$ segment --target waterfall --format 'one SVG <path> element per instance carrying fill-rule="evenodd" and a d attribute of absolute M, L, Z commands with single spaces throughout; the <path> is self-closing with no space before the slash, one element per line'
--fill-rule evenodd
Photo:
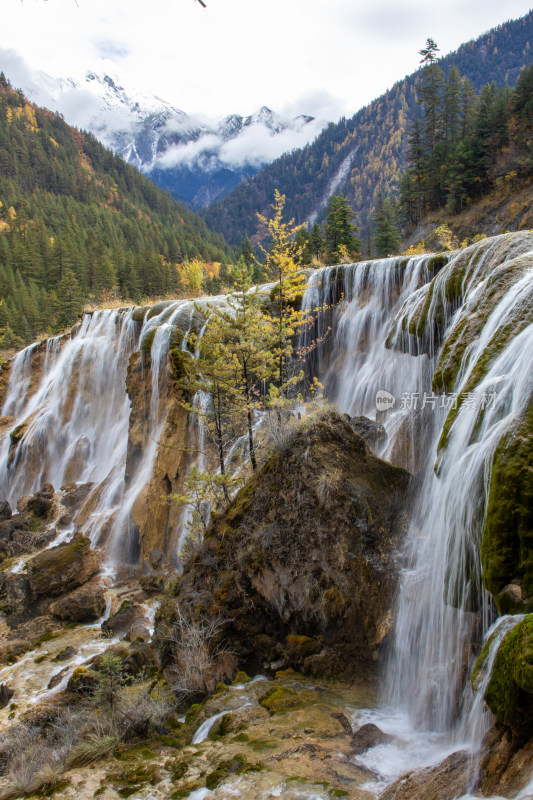
<path fill-rule="evenodd" d="M 135 333 L 130 311 L 99 312 L 85 316 L 79 329 L 69 338 L 48 340 L 41 379 L 34 391 L 30 389 L 31 361 L 37 347 L 33 345 L 19 353 L 13 361 L 7 394 L 2 414 L 16 418 L 15 432 L 22 425 L 20 442 L 16 448 L 7 433 L 4 439 L 0 467 L 0 495 L 15 505 L 20 496 L 33 493 L 48 481 L 57 488 L 73 480 L 80 482 L 109 483 L 108 492 L 111 498 L 120 493 L 120 479 L 115 475 L 126 456 L 129 410 L 129 400 L 125 391 L 125 378 L 128 361 L 135 346 Z"/>
<path fill-rule="evenodd" d="M 10 424 L 0 440 L 0 497 L 7 499 L 14 509 L 19 498 L 37 491 L 45 483 L 51 483 L 56 490 L 71 482 L 91 484 L 90 492 L 76 523 L 95 545 L 106 548 L 108 570 L 112 571 L 123 561 L 134 561 L 138 556 L 137 533 L 131 523 L 131 512 L 135 502 L 151 478 L 160 438 L 167 418 L 168 366 L 169 349 L 177 335 L 181 349 L 186 349 L 188 335 L 193 329 L 194 303 L 190 301 L 166 302 L 148 312 L 142 322 L 135 321 L 134 308 L 88 313 L 69 336 L 61 336 L 27 347 L 13 358 L 1 414 Z M 126 471 L 131 401 L 126 389 L 126 377 L 131 357 L 138 350 L 150 353 L 150 384 L 144 391 L 150 394 L 145 447 L 132 475 L 126 480 Z"/>
<path fill-rule="evenodd" d="M 302 305 L 313 318 L 313 330 L 302 334 L 302 346 L 317 338 L 321 343 L 309 354 L 307 368 L 322 383 L 326 398 L 350 416 L 366 415 L 384 426 L 385 434 L 376 445 L 376 453 L 413 473 L 410 526 L 398 557 L 401 570 L 394 639 L 386 666 L 380 720 L 395 718 L 395 731 L 417 731 L 415 751 L 423 740 L 454 750 L 459 742 L 477 746 L 489 721 L 480 698 L 472 695 L 469 678 L 473 661 L 497 616 L 481 580 L 480 548 L 495 453 L 503 437 L 520 422 L 533 400 L 533 233 L 495 236 L 456 253 L 392 258 L 323 268 L 312 272 Z M 138 558 L 138 531 L 132 519 L 157 468 L 161 436 L 172 421 L 169 352 L 190 353 L 190 333 L 201 337 L 206 322 L 192 301 L 161 302 L 149 309 L 121 309 L 88 313 L 70 334 L 30 346 L 13 358 L 3 402 L 0 441 L 0 499 L 8 499 L 13 507 L 21 496 L 35 492 L 47 481 L 58 490 L 70 482 L 91 484 L 90 493 L 74 523 L 105 551 L 109 570 Z M 204 465 L 205 430 L 200 422 L 210 397 L 199 391 L 193 402 L 199 413 L 189 416 L 188 445 L 198 456 L 183 460 L 184 468 Z M 128 464 L 133 409 L 126 385 L 130 366 L 137 366 L 141 385 L 142 441 Z M 183 513 L 170 532 L 169 543 L 180 546 L 188 517 Z M 227 453 L 228 465 L 245 441 L 243 436 Z M 227 302 L 223 297 L 202 299 L 201 304 Z M 503 635 L 509 623 L 502 619 L 496 633 Z M 398 757 L 402 769 L 412 766 Z"/>
<path fill-rule="evenodd" d="M 461 741 L 477 748 L 489 721 L 481 700 L 473 698 L 469 677 L 474 659 L 496 615 L 489 596 L 482 588 L 479 548 L 486 509 L 494 452 L 500 441 L 527 410 L 533 397 L 533 235 L 529 232 L 495 237 L 436 261 L 426 256 L 370 262 L 319 269 L 310 279 L 303 306 L 309 310 L 333 303 L 335 309 L 322 312 L 311 336 L 322 337 L 330 324 L 332 333 L 311 357 L 311 369 L 325 387 L 325 396 L 347 414 L 368 416 L 384 424 L 388 439 L 378 447 L 378 454 L 417 473 L 414 481 L 410 528 L 400 555 L 401 570 L 395 636 L 384 677 L 383 707 L 405 721 L 402 730 L 426 731 L 429 738 L 438 734 L 451 751 Z M 376 408 L 376 396 L 381 389 L 390 395 L 389 411 Z M 365 761 L 387 774 L 384 763 Z M 409 766 L 403 755 L 400 760 L 403 771 Z"/>

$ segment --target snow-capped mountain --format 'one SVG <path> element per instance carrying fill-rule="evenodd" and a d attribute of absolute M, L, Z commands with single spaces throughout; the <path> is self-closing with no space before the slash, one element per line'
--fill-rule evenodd
<path fill-rule="evenodd" d="M 31 71 L 16 53 L 0 50 L 0 67 L 15 86 L 20 87 L 31 100 L 62 114 L 67 122 L 90 131 L 102 142 L 149 176 L 159 185 L 194 208 L 202 207 L 221 197 L 242 180 L 279 156 L 314 139 L 326 123 L 304 114 L 288 119 L 264 106 L 251 116 L 232 114 L 219 121 L 213 122 L 193 117 L 155 95 L 144 93 L 114 77 L 89 72 L 81 80 L 53 78 L 45 73 Z"/>

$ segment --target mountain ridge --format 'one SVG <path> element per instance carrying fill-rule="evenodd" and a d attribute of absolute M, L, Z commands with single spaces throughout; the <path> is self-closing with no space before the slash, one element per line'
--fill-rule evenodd
<path fill-rule="evenodd" d="M 264 105 L 251 115 L 229 114 L 220 120 L 212 121 L 190 115 L 154 94 L 143 92 L 112 75 L 87 72 L 82 80 L 54 78 L 44 72 L 32 73 L 16 54 L 7 57 L 6 77 L 13 78 L 29 98 L 40 106 L 62 113 L 68 123 L 91 132 L 105 145 L 117 153 L 177 199 L 195 209 L 220 196 L 282 153 L 313 139 L 326 123 L 306 114 L 287 116 L 273 111 Z"/>
<path fill-rule="evenodd" d="M 201 213 L 211 229 L 222 233 L 228 242 L 237 244 L 245 234 L 253 236 L 257 229 L 256 213 L 264 214 L 268 209 L 276 188 L 287 195 L 286 214 L 303 224 L 326 196 L 329 184 L 347 156 L 359 146 L 347 176 L 338 189 L 347 196 L 359 228 L 364 231 L 375 209 L 380 191 L 384 197 L 397 194 L 400 178 L 404 169 L 408 127 L 417 107 L 416 84 L 420 69 L 398 81 L 386 92 L 358 111 L 349 119 L 343 118 L 337 123 L 330 123 L 312 144 L 282 156 L 236 187 L 221 200 L 213 203 Z M 533 61 L 533 9 L 526 16 L 505 23 L 462 45 L 455 51 L 440 59 L 438 63 L 446 75 L 454 62 L 464 77 L 469 78 L 476 90 L 492 80 L 498 85 L 514 85 L 522 68 Z"/>

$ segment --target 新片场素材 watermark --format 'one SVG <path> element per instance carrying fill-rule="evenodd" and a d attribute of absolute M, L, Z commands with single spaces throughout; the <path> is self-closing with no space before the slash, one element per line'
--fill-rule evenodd
<path fill-rule="evenodd" d="M 438 394 L 431 392 L 420 391 L 402 392 L 401 397 L 397 398 L 387 390 L 381 389 L 376 394 L 375 402 L 377 411 L 386 411 L 396 406 L 398 410 L 404 411 L 413 410 L 411 411 L 422 410 L 426 408 L 451 410 L 458 407 L 483 410 L 494 406 L 497 395 L 496 391 L 486 392 L 457 392 Z"/>

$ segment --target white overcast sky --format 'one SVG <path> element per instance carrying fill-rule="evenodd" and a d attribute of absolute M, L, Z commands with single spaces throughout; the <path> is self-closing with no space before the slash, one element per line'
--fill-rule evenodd
<path fill-rule="evenodd" d="M 418 66 L 418 51 L 430 35 L 437 41 L 443 55 L 501 22 L 528 13 L 532 0 L 395 0 L 206 0 L 207 10 L 193 0 L 0 0 L 0 48 L 15 50 L 31 67 L 59 77 L 79 77 L 89 70 L 117 75 L 128 85 L 156 94 L 187 112 L 215 118 L 232 112 L 248 114 L 265 104 L 276 110 L 311 114 L 334 120 L 342 113 L 350 115 Z"/>

